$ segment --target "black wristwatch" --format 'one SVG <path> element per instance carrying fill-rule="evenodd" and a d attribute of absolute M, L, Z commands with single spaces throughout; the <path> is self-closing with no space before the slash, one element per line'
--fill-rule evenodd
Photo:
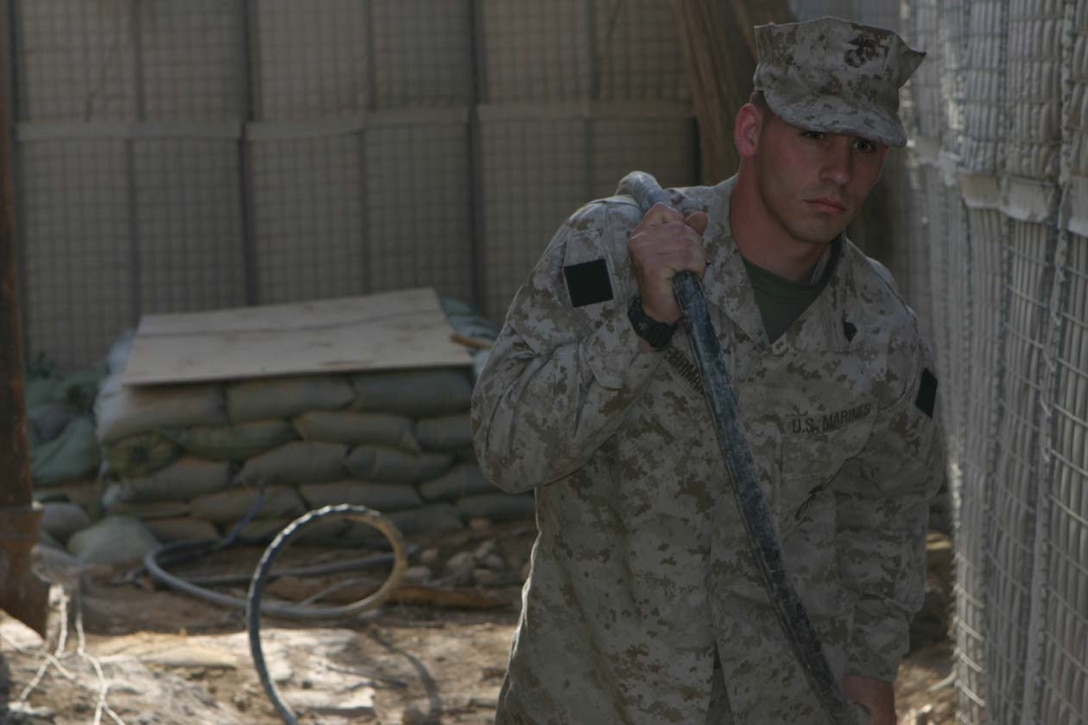
<path fill-rule="evenodd" d="M 628 307 L 628 316 L 633 328 L 638 336 L 645 340 L 650 346 L 656 350 L 662 349 L 668 345 L 678 326 L 677 323 L 666 323 L 655 320 L 646 314 L 643 307 L 640 295 L 636 295 L 631 298 Z"/>

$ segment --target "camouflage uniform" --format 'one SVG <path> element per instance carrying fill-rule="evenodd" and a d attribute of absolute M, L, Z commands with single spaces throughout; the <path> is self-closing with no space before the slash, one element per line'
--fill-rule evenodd
<path fill-rule="evenodd" d="M 497 723 L 626 723 L 822 723 L 827 722 L 780 628 L 751 554 L 685 338 L 679 333 L 665 352 L 643 352 L 626 314 L 628 300 L 638 292 L 625 243 L 643 214 L 628 197 L 617 197 L 588 204 L 563 224 L 516 298 L 473 396 L 476 453 L 490 478 L 507 492 L 536 491 L 538 528 L 521 618 L 499 704 Z M 826 289 L 780 339 L 769 342 L 729 222 L 730 182 L 672 192 L 674 206 L 687 214 L 700 209 L 709 214 L 704 290 L 737 395 L 764 492 L 772 508 L 785 559 L 835 672 L 892 680 L 907 645 L 908 617 L 922 602 L 927 504 L 938 483 L 942 462 L 939 432 L 934 424 L 932 368 L 912 315 L 883 269 L 844 239 Z"/>

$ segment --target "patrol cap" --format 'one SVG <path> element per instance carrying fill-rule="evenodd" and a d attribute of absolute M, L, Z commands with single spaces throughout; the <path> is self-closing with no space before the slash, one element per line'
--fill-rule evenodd
<path fill-rule="evenodd" d="M 756 26 L 755 31 L 758 61 L 754 76 L 754 90 L 762 92 L 770 109 L 779 117 L 791 125 L 810 130 L 849 134 L 895 146 L 906 145 L 906 133 L 898 117 L 899 89 L 915 71 L 925 57 L 925 53 L 911 49 L 895 32 L 886 29 L 862 25 L 836 18 L 825 17 L 807 22 Z"/>

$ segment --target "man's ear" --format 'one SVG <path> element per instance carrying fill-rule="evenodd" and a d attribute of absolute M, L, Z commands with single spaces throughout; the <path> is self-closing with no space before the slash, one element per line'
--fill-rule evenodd
<path fill-rule="evenodd" d="M 751 103 L 747 103 L 739 109 L 735 119 L 734 130 L 734 142 L 741 158 L 750 158 L 755 155 L 761 130 L 763 125 L 763 115 L 761 109 Z"/>

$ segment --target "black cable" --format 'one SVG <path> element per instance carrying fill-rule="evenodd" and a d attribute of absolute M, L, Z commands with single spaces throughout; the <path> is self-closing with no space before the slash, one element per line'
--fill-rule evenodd
<path fill-rule="evenodd" d="M 679 272 L 673 279 L 674 294 L 682 311 L 685 330 L 691 343 L 702 383 L 704 395 L 713 418 L 716 436 L 729 474 L 734 484 L 732 488 L 753 552 L 777 617 L 812 689 L 832 723 L 855 723 L 856 712 L 834 676 L 803 603 L 791 583 L 775 533 L 773 517 L 758 482 L 753 455 L 741 423 L 739 404 L 731 384 L 718 338 L 710 319 L 704 294 L 697 276 L 691 272 Z M 669 204 L 670 200 L 652 175 L 637 171 L 629 174 L 621 180 L 617 193 L 631 196 L 644 213 L 657 203 Z"/>

